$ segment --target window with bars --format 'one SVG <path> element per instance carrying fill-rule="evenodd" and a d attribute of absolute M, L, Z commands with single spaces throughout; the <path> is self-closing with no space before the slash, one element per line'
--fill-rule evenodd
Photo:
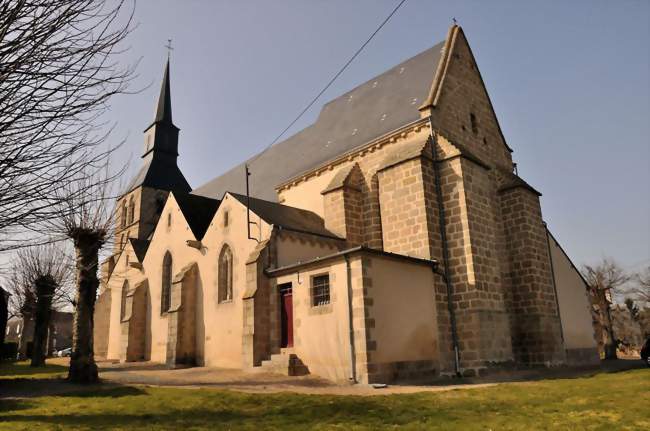
<path fill-rule="evenodd" d="M 330 291 L 329 274 L 325 274 L 312 277 L 312 306 L 320 306 L 325 305 L 330 303 Z"/>

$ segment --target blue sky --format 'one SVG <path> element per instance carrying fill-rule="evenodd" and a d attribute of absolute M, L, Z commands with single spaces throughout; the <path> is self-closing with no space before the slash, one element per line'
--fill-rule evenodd
<path fill-rule="evenodd" d="M 650 262 L 650 1 L 440 1 L 408 0 L 346 72 L 286 136 L 313 122 L 321 106 L 327 101 L 442 40 L 454 16 L 467 35 L 521 176 L 543 193 L 542 212 L 551 229 L 578 266 L 610 255 L 630 270 Z M 180 1 L 140 0 L 134 17 L 138 25 L 131 36 L 124 62 L 140 59 L 138 85 L 152 84 L 139 94 L 115 98 L 108 120 L 116 123 L 114 139 L 128 138 L 117 159 L 120 163 L 130 158 L 131 174 L 138 168 L 143 144 L 142 131 L 151 122 L 166 54 L 166 40 L 173 39 L 171 74 L 174 123 L 181 128 L 179 166 L 193 187 L 197 187 L 264 148 L 288 124 L 389 13 L 398 1 L 368 0 Z"/>

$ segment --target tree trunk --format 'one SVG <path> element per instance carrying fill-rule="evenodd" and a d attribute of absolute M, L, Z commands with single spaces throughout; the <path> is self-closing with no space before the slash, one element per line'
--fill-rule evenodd
<path fill-rule="evenodd" d="M 606 336 L 606 341 L 604 347 L 605 359 L 609 360 L 612 359 L 617 359 L 617 354 L 616 350 L 617 345 L 615 335 L 613 329 L 613 320 L 611 316 L 610 308 L 610 304 L 606 301 L 604 301 L 606 311 L 605 314 L 606 320 L 607 322 L 605 330 Z"/>
<path fill-rule="evenodd" d="M 48 330 L 50 325 L 51 315 L 51 307 L 53 295 L 56 287 L 55 282 L 51 277 L 43 276 L 35 280 L 36 296 L 36 306 L 34 318 L 34 330 L 31 363 L 31 367 L 40 367 L 45 366 L 45 360 L 48 348 Z"/>
<path fill-rule="evenodd" d="M 94 360 L 93 343 L 93 318 L 96 295 L 99 285 L 99 280 L 97 275 L 98 267 L 98 253 L 102 242 L 94 232 L 85 231 L 75 235 L 74 241 L 76 256 L 76 272 L 77 292 L 73 331 L 73 344 L 68 377 L 69 381 L 80 383 L 92 383 L 98 381 L 98 371 Z"/>

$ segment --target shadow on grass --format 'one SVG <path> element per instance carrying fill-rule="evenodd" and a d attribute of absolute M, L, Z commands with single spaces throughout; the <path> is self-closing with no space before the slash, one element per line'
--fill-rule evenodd
<path fill-rule="evenodd" d="M 2 413 L 14 412 L 15 411 L 27 409 L 32 407 L 26 403 L 22 400 L 16 399 L 1 399 L 0 397 L 1 402 L 0 403 L 0 418 L 4 415 Z"/>
<path fill-rule="evenodd" d="M 17 378 L 15 379 L 0 379 L 0 397 L 3 407 L 7 398 L 14 399 L 18 398 L 25 399 L 47 396 L 66 397 L 109 397 L 113 398 L 125 396 L 140 395 L 143 391 L 135 387 L 119 385 L 115 383 L 79 384 L 71 383 L 63 378 Z"/>
<path fill-rule="evenodd" d="M 151 395 L 133 402 L 143 403 L 142 413 L 111 412 L 110 409 L 97 412 L 87 411 L 59 412 L 55 415 L 35 414 L 15 415 L 10 417 L 0 418 L 0 422 L 31 424 L 35 426 L 44 424 L 61 426 L 63 428 L 99 428 L 110 427 L 135 429 L 160 425 L 171 428 L 181 427 L 215 429 L 236 429 L 241 426 L 248 429 L 252 427 L 280 429 L 309 429 L 316 426 L 335 425 L 344 429 L 360 425 L 372 428 L 389 425 L 396 426 L 418 423 L 418 424 L 454 421 L 457 415 L 451 410 L 433 409 L 424 412 L 421 405 L 417 406 L 412 403 L 387 404 L 376 398 L 349 397 L 334 399 L 328 397 L 298 396 L 280 396 L 240 397 L 227 393 L 217 393 L 215 397 L 224 398 L 223 402 L 213 405 L 214 399 L 197 399 L 204 402 L 201 407 L 181 408 L 168 405 L 164 410 L 154 410 L 148 397 L 157 398 Z"/>
<path fill-rule="evenodd" d="M 26 376 L 38 374 L 40 375 L 47 374 L 57 374 L 66 373 L 68 369 L 67 366 L 52 364 L 47 364 L 43 367 L 31 367 L 29 361 L 23 361 L 19 362 L 0 362 L 0 379 L 3 377 L 13 377 Z"/>

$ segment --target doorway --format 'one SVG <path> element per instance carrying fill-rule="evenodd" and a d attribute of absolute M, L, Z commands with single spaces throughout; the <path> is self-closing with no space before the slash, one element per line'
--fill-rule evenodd
<path fill-rule="evenodd" d="M 292 283 L 287 283 L 279 286 L 281 314 L 281 347 L 286 348 L 293 347 L 293 313 L 292 290 Z"/>

